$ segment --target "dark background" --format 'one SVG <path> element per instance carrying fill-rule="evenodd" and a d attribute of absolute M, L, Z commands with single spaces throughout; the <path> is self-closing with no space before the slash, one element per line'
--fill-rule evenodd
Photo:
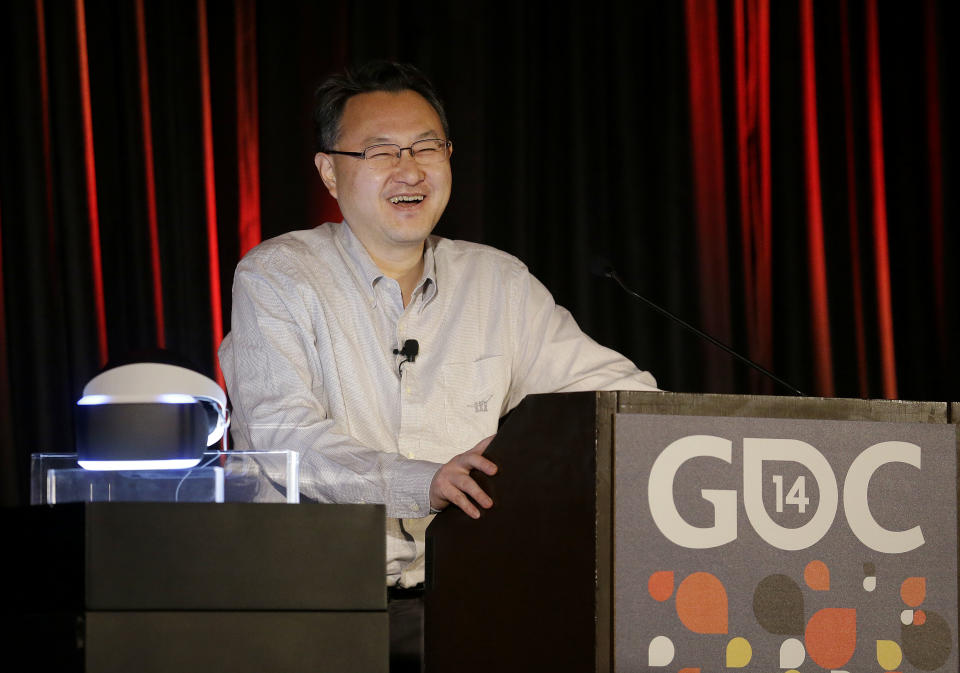
<path fill-rule="evenodd" d="M 955 23 L 946 2 L 833 1 L 812 3 L 813 25 L 801 21 L 805 0 L 550 3 L 183 0 L 142 3 L 147 78 L 140 77 L 137 0 L 7 0 L 0 7 L 0 493 L 3 502 L 25 502 L 30 453 L 72 451 L 73 405 L 105 360 L 162 344 L 215 378 L 214 342 L 218 333 L 213 302 L 222 307 L 222 332 L 229 331 L 231 271 L 249 242 L 339 217 L 312 167 L 311 91 L 324 76 L 349 64 L 381 56 L 415 63 L 431 76 L 446 101 L 455 147 L 453 196 L 436 233 L 488 243 L 521 257 L 593 338 L 626 354 L 671 391 L 784 394 L 589 272 L 591 257 L 603 253 L 635 289 L 758 360 L 811 395 L 959 400 L 956 305 L 956 102 L 946 65 L 956 63 Z M 756 168 L 760 136 L 738 132 L 738 111 L 746 101 L 769 104 L 770 216 L 757 216 L 758 191 L 740 189 L 745 155 Z M 769 47 L 747 57 L 769 65 L 769 95 L 737 87 L 737 26 L 757 38 L 755 17 L 769 9 Z M 163 329 L 153 288 L 145 158 L 147 137 L 152 143 Z M 103 321 L 98 315 L 85 138 L 92 148 L 103 287 Z M 882 124 L 883 190 L 871 173 L 870 100 L 880 103 L 872 119 Z M 204 172 L 203 57 L 208 59 L 213 175 Z M 92 132 L 85 135 L 78 24 L 85 26 Z M 804 98 L 802 37 L 812 33 L 816 96 Z M 870 17 L 876 8 L 880 94 L 870 97 Z M 768 231 L 768 271 L 764 271 L 744 232 Z M 216 255 L 211 262 L 205 177 L 213 177 Z M 809 233 L 820 231 L 810 179 L 820 178 L 823 247 Z M 811 168 L 803 150 L 815 130 L 819 163 Z M 147 83 L 151 128 L 146 137 L 140 94 Z M 690 87 L 695 72 L 704 72 L 714 95 Z M 259 197 L 240 181 L 244 165 L 259 187 Z M 805 99 L 815 103 L 814 119 L 802 113 Z M 889 270 L 890 301 L 883 294 L 883 271 Z M 241 236 L 240 220 L 260 226 L 250 232 Z M 206 52 L 198 11 L 206 17 Z"/>

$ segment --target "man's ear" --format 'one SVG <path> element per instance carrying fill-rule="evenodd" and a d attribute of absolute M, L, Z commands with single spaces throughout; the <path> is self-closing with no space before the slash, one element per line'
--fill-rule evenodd
<path fill-rule="evenodd" d="M 319 152 L 315 156 L 315 164 L 318 171 L 323 182 L 331 196 L 335 199 L 337 198 L 336 173 L 331 155 Z"/>

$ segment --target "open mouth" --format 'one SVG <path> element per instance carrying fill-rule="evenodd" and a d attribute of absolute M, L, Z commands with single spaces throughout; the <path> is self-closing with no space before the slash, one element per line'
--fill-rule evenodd
<path fill-rule="evenodd" d="M 421 194 L 413 194 L 411 195 L 397 195 L 390 198 L 390 202 L 396 205 L 403 204 L 417 204 L 423 202 L 425 198 L 425 196 Z"/>

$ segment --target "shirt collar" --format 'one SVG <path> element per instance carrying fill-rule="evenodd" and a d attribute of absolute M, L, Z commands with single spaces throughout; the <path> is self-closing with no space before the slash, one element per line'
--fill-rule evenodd
<path fill-rule="evenodd" d="M 380 278 L 384 276 L 383 272 L 375 264 L 362 244 L 352 231 L 348 224 L 344 221 L 338 225 L 336 237 L 354 267 L 359 278 L 364 284 L 364 288 L 369 288 L 371 299 L 373 298 L 373 285 Z"/>
<path fill-rule="evenodd" d="M 434 249 L 435 243 L 435 238 L 431 236 L 425 241 L 424 256 L 424 266 L 421 278 L 418 286 L 422 286 L 423 297 L 422 302 L 422 306 L 429 302 L 437 292 L 435 253 Z"/>
<path fill-rule="evenodd" d="M 338 227 L 336 237 L 355 269 L 366 290 L 371 303 L 376 303 L 376 296 L 374 288 L 375 283 L 386 276 L 373 261 L 366 249 L 344 220 Z M 424 268 L 415 293 L 422 287 L 423 297 L 423 304 L 428 302 L 437 294 L 436 279 L 436 269 L 434 253 L 435 239 L 431 236 L 426 240 L 424 248 Z"/>

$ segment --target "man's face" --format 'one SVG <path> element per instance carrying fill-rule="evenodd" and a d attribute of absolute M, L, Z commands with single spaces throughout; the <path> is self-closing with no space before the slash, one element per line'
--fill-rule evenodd
<path fill-rule="evenodd" d="M 410 155 L 410 151 L 404 151 L 399 164 L 393 167 L 374 167 L 372 162 L 349 156 L 317 154 L 315 161 L 324 183 L 332 196 L 337 199 L 341 212 L 355 234 L 375 260 L 386 259 L 420 247 L 440 218 L 449 198 L 452 178 L 449 160 L 421 166 Z M 355 95 L 347 101 L 342 117 L 336 150 L 359 152 L 373 144 L 392 143 L 406 148 L 418 140 L 429 138 L 445 138 L 439 116 L 420 94 L 407 90 L 399 93 L 374 92 Z"/>

